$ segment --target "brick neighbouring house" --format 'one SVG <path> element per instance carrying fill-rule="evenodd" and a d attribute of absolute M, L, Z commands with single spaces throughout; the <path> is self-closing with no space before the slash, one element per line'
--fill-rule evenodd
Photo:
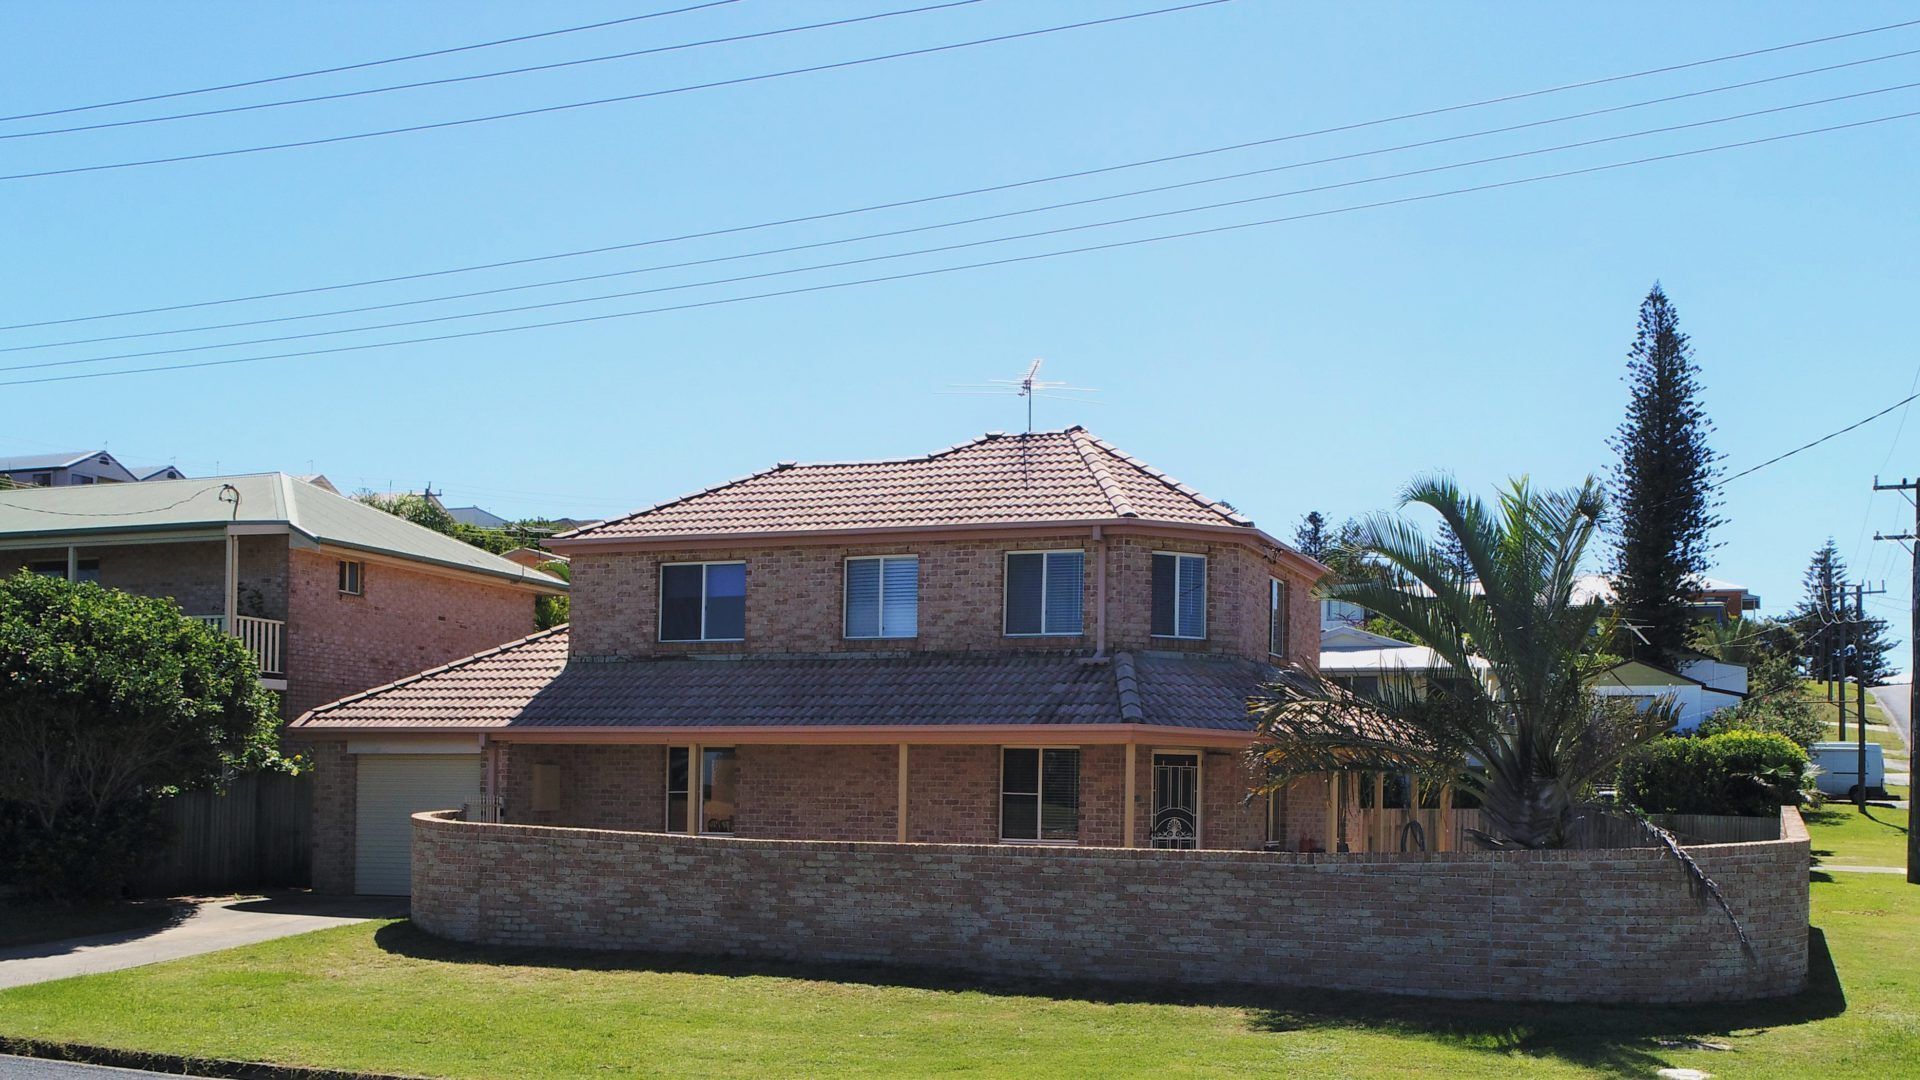
<path fill-rule="evenodd" d="M 315 852 L 318 889 L 404 892 L 408 866 L 394 856 L 415 811 L 465 805 L 475 817 L 508 822 L 792 839 L 1165 846 L 1236 849 L 1320 847 L 1330 785 L 1314 778 L 1285 795 L 1248 801 L 1246 699 L 1284 667 L 1313 668 L 1319 646 L 1311 586 L 1325 568 L 1264 533 L 1228 505 L 1208 499 L 1076 427 L 1059 432 L 987 436 L 922 458 L 775 468 L 555 538 L 551 546 L 571 557 L 573 623 L 310 711 L 291 726 L 333 768 L 316 801 L 316 834 L 337 841 Z"/>
<path fill-rule="evenodd" d="M 258 658 L 263 685 L 282 695 L 282 716 L 293 717 L 319 704 L 521 636 L 535 628 L 534 597 L 566 591 L 566 583 L 283 473 L 0 491 L 0 576 L 27 569 L 173 600 L 188 614 L 234 631 Z"/>

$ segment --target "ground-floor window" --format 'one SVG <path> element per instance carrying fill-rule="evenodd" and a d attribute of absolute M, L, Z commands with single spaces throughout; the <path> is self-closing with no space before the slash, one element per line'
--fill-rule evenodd
<path fill-rule="evenodd" d="M 734 833 L 737 798 L 737 759 L 735 749 L 703 747 L 700 751 L 697 793 L 700 801 L 697 821 L 700 833 L 729 834 Z M 691 762 L 693 749 L 689 747 L 669 747 L 667 753 L 666 802 L 666 830 L 670 832 L 688 832 L 690 797 L 694 792 Z"/>
<path fill-rule="evenodd" d="M 1001 836 L 1003 840 L 1077 842 L 1080 775 L 1080 753 L 1078 749 L 1053 748 L 1004 748 L 1002 761 Z"/>

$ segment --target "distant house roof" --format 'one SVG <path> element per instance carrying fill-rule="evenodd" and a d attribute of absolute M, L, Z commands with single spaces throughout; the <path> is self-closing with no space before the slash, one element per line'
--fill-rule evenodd
<path fill-rule="evenodd" d="M 292 724 L 301 729 L 488 731 L 568 729 L 823 728 L 1057 725 L 1119 723 L 1251 734 L 1247 703 L 1278 670 L 1252 661 L 1120 652 L 1101 664 L 1075 654 L 965 653 L 889 656 L 670 658 L 613 663 L 567 663 L 567 631 L 563 626 L 313 710 Z"/>
<path fill-rule="evenodd" d="M 898 528 L 928 528 L 1134 520 L 1192 526 L 1253 528 L 1253 523 L 1228 504 L 1214 500 L 1154 469 L 1076 426 L 1060 431 L 1010 435 L 995 433 L 928 455 L 903 459 L 815 464 L 788 463 L 556 537 L 561 540 L 641 539 Z"/>
<path fill-rule="evenodd" d="M 102 453 L 97 450 L 71 451 L 32 455 L 20 455 L 0 458 L 0 472 L 7 472 L 56 469 L 70 467 Z"/>
<path fill-rule="evenodd" d="M 446 512 L 460 523 L 483 528 L 496 529 L 502 528 L 510 524 L 508 520 L 476 506 L 467 506 L 463 507 L 445 507 Z"/>
<path fill-rule="evenodd" d="M 1644 660 L 1630 659 L 1601 670 L 1595 678 L 1595 683 L 1626 688 L 1691 685 L 1700 687 L 1709 692 L 1744 698 L 1748 694 L 1735 690 L 1716 686 L 1679 671 Z"/>
<path fill-rule="evenodd" d="M 341 494 L 336 486 L 323 474 L 298 475 L 295 478 L 335 494 Z"/>
<path fill-rule="evenodd" d="M 1596 601 L 1609 605 L 1617 602 L 1617 591 L 1614 582 L 1608 575 L 1595 573 L 1576 576 L 1573 584 L 1572 597 L 1574 603 L 1579 604 Z M 1760 597 L 1748 591 L 1745 586 L 1720 579 L 1703 576 L 1696 579 L 1696 588 L 1701 593 L 1720 592 L 1737 593 L 1742 596 L 1744 608 L 1753 609 L 1760 606 Z"/>
<path fill-rule="evenodd" d="M 489 575 L 553 590 L 565 590 L 565 582 L 280 472 L 209 478 L 0 491 L 0 542 L 17 547 L 36 539 L 61 544 L 79 536 L 101 542 L 112 535 L 221 529 L 230 524 L 279 524 L 315 542 Z"/>
<path fill-rule="evenodd" d="M 187 475 L 176 466 L 170 464 L 155 466 L 126 466 L 136 479 L 143 482 L 159 479 L 185 479 Z"/>
<path fill-rule="evenodd" d="M 1326 675 L 1368 675 L 1427 672 L 1448 667 L 1443 658 L 1431 648 L 1397 640 L 1348 625 L 1333 625 L 1322 630 L 1321 637 L 1320 669 Z M 1479 669 L 1486 666 L 1484 661 L 1478 661 L 1473 665 Z"/>

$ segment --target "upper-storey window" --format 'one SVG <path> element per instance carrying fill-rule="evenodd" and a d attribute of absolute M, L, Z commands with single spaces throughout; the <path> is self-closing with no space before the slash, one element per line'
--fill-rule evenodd
<path fill-rule="evenodd" d="M 846 638 L 913 638 L 917 633 L 918 587 L 918 557 L 913 554 L 847 558 L 845 565 L 844 632 Z"/>
<path fill-rule="evenodd" d="M 1177 553 L 1155 553 L 1153 557 L 1151 635 L 1159 637 L 1201 639 L 1206 637 L 1207 562 L 1205 556 Z"/>
<path fill-rule="evenodd" d="M 1283 657 L 1288 654 L 1289 608 L 1287 584 L 1279 579 L 1270 579 L 1269 616 L 1269 652 L 1271 656 Z"/>
<path fill-rule="evenodd" d="M 364 563 L 352 560 L 337 560 L 337 591 L 342 594 L 351 595 L 363 595 Z"/>
<path fill-rule="evenodd" d="M 665 641 L 744 641 L 746 564 L 737 562 L 669 564 L 662 565 L 660 599 L 660 640 Z"/>
<path fill-rule="evenodd" d="M 1084 553 L 1075 551 L 1013 552 L 1006 555 L 1004 632 L 1009 636 L 1076 635 L 1083 633 L 1084 611 L 1083 594 L 1084 572 Z"/>

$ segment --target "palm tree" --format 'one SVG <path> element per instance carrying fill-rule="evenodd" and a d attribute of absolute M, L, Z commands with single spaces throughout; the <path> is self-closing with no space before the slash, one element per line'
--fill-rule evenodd
<path fill-rule="evenodd" d="M 1354 546 L 1373 573 L 1368 580 L 1327 586 L 1325 595 L 1355 603 L 1397 623 L 1449 667 L 1423 689 L 1408 677 L 1384 679 L 1378 696 L 1365 702 L 1311 677 L 1277 682 L 1253 708 L 1261 733 L 1254 752 L 1275 788 L 1294 776 L 1341 769 L 1411 773 L 1433 782 L 1464 787 L 1481 799 L 1484 829 L 1474 835 L 1487 846 L 1565 847 L 1582 799 L 1613 775 L 1625 754 L 1671 727 L 1676 715 L 1668 700 L 1637 711 L 1629 701 L 1595 695 L 1587 679 L 1603 662 L 1596 656 L 1604 606 L 1572 602 L 1572 584 L 1604 506 L 1596 481 L 1568 491 L 1537 492 L 1522 478 L 1501 492 L 1496 513 L 1448 479 L 1417 480 L 1403 492 L 1401 505 L 1431 507 L 1459 545 L 1459 562 L 1443 557 L 1418 526 L 1400 517 L 1376 516 L 1365 521 Z"/>

